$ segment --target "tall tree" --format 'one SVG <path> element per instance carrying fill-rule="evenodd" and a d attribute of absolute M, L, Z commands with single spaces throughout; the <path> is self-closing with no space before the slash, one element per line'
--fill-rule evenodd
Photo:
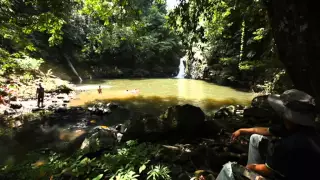
<path fill-rule="evenodd" d="M 244 5 L 250 9 L 251 7 L 255 6 L 259 3 L 264 3 L 264 9 L 257 11 L 260 12 L 267 10 L 271 23 L 272 31 L 280 61 L 282 62 L 285 67 L 287 72 L 296 88 L 304 91 L 314 96 L 320 106 L 320 77 L 318 68 L 320 68 L 320 61 L 318 60 L 320 57 L 320 22 L 319 20 L 320 14 L 314 1 L 308 0 L 304 1 L 290 0 L 252 0 L 248 1 L 232 0 L 201 0 L 203 1 L 193 0 L 186 1 L 184 0 L 180 0 L 180 5 L 174 10 L 173 15 L 176 16 L 180 16 L 180 20 L 183 27 L 190 32 L 200 35 L 203 34 L 198 32 L 199 17 L 203 14 L 205 15 L 204 19 L 210 19 L 216 13 L 220 11 L 213 11 L 210 9 L 220 3 L 225 3 L 234 4 L 234 9 L 241 8 L 242 14 L 247 13 L 244 22 L 254 18 L 263 18 L 262 16 L 252 17 L 247 12 L 248 9 L 243 9 Z M 244 52 L 246 51 L 245 47 L 241 47 Z M 248 22 L 244 24 L 248 26 Z M 246 35 L 244 35 L 244 39 L 246 39 Z M 249 44 L 246 42 L 245 46 Z"/>
<path fill-rule="evenodd" d="M 279 54 L 280 59 L 285 66 L 296 88 L 309 93 L 315 97 L 319 106 L 320 104 L 320 59 L 320 20 L 319 22 L 320 15 L 316 1 L 308 0 L 303 1 L 291 0 L 268 0 L 266 3 L 272 23 L 272 29 Z"/>

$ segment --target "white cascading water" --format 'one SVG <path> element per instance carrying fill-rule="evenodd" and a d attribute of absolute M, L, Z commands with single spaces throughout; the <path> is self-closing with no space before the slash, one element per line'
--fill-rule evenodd
<path fill-rule="evenodd" d="M 80 83 L 81 84 L 83 80 L 82 79 L 78 73 L 75 69 L 70 60 L 67 56 L 64 56 L 68 63 L 70 67 L 74 73 L 79 79 Z"/>
<path fill-rule="evenodd" d="M 175 77 L 178 78 L 184 78 L 185 74 L 185 69 L 183 61 L 184 61 L 184 57 L 180 59 L 179 72 L 177 76 Z"/>

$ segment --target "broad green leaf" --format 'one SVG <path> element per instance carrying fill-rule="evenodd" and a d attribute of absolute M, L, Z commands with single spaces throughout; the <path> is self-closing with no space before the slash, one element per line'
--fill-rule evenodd
<path fill-rule="evenodd" d="M 99 175 L 92 179 L 93 180 L 98 180 L 102 179 L 103 175 L 104 174 L 99 174 Z"/>
<path fill-rule="evenodd" d="M 139 173 L 140 173 L 146 169 L 146 165 L 142 165 L 139 169 Z"/>

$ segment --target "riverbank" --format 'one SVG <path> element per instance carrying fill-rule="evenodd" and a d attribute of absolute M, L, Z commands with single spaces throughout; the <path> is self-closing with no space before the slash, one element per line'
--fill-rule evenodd
<path fill-rule="evenodd" d="M 206 49 L 207 48 L 202 49 L 197 47 L 193 47 L 192 50 L 189 50 L 185 58 L 186 69 L 185 72 L 187 78 L 197 79 L 202 80 L 220 85 L 227 86 L 235 88 L 244 89 L 251 92 L 267 94 L 273 92 L 277 93 L 281 93 L 285 90 L 293 87 L 291 80 L 281 64 L 275 60 L 270 62 L 266 61 L 250 61 L 245 63 L 240 61 L 238 57 L 224 57 L 224 54 L 222 57 L 216 56 L 210 53 L 210 48 Z"/>
<path fill-rule="evenodd" d="M 26 119 L 13 129 L 1 128 L 0 146 L 1 164 L 6 165 L 2 168 L 0 178 L 7 179 L 19 179 L 23 177 L 29 179 L 68 179 L 72 178 L 85 179 L 109 179 L 113 177 L 135 179 L 133 178 L 145 179 L 153 173 L 156 179 L 167 179 L 188 180 L 193 177 L 205 176 L 206 180 L 210 180 L 218 174 L 223 164 L 229 161 L 235 161 L 242 165 L 246 163 L 249 137 L 240 138 L 237 142 L 230 143 L 231 133 L 239 128 L 258 126 L 268 126 L 272 123 L 279 123 L 275 113 L 265 105 L 267 96 L 260 96 L 253 99 L 249 106 L 236 105 L 224 106 L 219 109 L 211 116 L 206 115 L 201 108 L 187 104 L 171 106 L 157 115 L 150 114 L 128 108 L 125 102 L 120 104 L 107 100 L 89 103 L 84 106 L 63 107 L 54 109 L 38 109 L 34 117 L 13 117 L 11 121 L 16 123 Z"/>
<path fill-rule="evenodd" d="M 25 114 L 31 113 L 39 110 L 40 108 L 37 107 L 36 90 L 40 82 L 45 90 L 45 99 L 44 97 L 45 106 L 41 109 L 49 109 L 54 106 L 59 107 L 63 107 L 67 105 L 70 101 L 70 99 L 74 97 L 75 93 L 73 91 L 75 86 L 69 82 L 61 79 L 57 77 L 50 74 L 46 74 L 41 72 L 39 72 L 31 78 L 26 80 L 23 76 L 13 75 L 7 76 L 6 78 L 2 78 L 1 85 L 3 87 L 7 87 L 11 84 L 15 88 L 2 88 L 1 91 L 2 97 L 6 104 L 0 104 L 0 117 L 4 118 L 8 118 L 15 117 Z M 14 95 L 10 95 L 9 91 L 13 91 Z"/>
<path fill-rule="evenodd" d="M 128 176 L 132 178 L 139 175 L 139 178 L 145 179 L 152 173 L 159 172 L 155 175 L 158 180 L 169 176 L 173 179 L 188 180 L 193 176 L 195 171 L 202 173 L 207 177 L 208 173 L 214 176 L 218 173 L 224 163 L 230 161 L 236 161 L 242 164 L 246 162 L 247 137 L 235 143 L 229 144 L 231 132 L 240 127 L 247 127 L 257 125 L 263 125 L 266 121 L 259 120 L 249 121 L 248 117 L 253 115 L 249 108 L 238 106 L 223 107 L 210 117 L 206 116 L 200 108 L 190 105 L 184 105 L 172 106 L 158 116 L 133 111 L 115 103 L 109 102 L 98 102 L 87 106 L 87 108 L 79 107 L 73 107 L 41 114 L 33 121 L 29 121 L 13 131 L 9 137 L 8 134 L 1 137 L 1 155 L 6 158 L 0 158 L 8 165 L 3 169 L 1 178 L 10 179 L 16 179 L 22 177 L 33 179 L 37 178 L 44 179 L 67 179 L 73 177 L 77 177 L 81 179 L 98 177 L 102 178 L 121 177 Z"/>
<path fill-rule="evenodd" d="M 221 108 L 211 116 L 207 116 L 201 108 L 183 103 L 179 105 L 172 105 L 168 108 L 164 108 L 159 115 L 150 114 L 145 111 L 139 111 L 129 108 L 128 104 L 137 105 L 134 98 L 129 101 L 125 101 L 120 104 L 106 100 L 90 103 L 80 106 L 69 106 L 68 101 L 75 97 L 73 92 L 74 86 L 66 81 L 62 81 L 55 77 L 38 77 L 33 81 L 20 86 L 20 88 L 29 90 L 28 96 L 21 97 L 21 101 L 32 107 L 31 113 L 17 116 L 12 116 L 3 123 L 0 142 L 2 164 L 6 165 L 1 171 L 1 178 L 8 179 L 19 179 L 23 177 L 31 179 L 69 179 L 74 176 L 81 179 L 92 178 L 109 178 L 116 176 L 121 179 L 128 175 L 131 180 L 134 176 L 145 179 L 153 173 L 156 178 L 186 180 L 191 178 L 196 170 L 198 174 L 204 173 L 206 177 L 211 175 L 216 176 L 224 163 L 228 161 L 236 161 L 240 163 L 245 163 L 248 138 L 233 144 L 229 143 L 230 133 L 240 127 L 249 127 L 257 124 L 264 125 L 259 121 L 243 119 L 255 113 L 242 106 L 227 106 Z M 47 96 L 45 100 L 48 104 L 43 108 L 35 107 L 36 102 L 33 98 L 37 82 L 43 82 L 44 87 L 49 86 L 46 91 Z M 209 94 L 219 96 L 220 88 L 216 87 L 214 93 L 209 90 Z M 185 87 L 198 87 L 194 82 Z M 198 90 L 194 90 L 198 98 L 201 93 Z M 170 88 L 165 91 L 158 90 L 162 93 L 171 92 Z M 226 89 L 221 89 L 221 93 L 226 94 Z M 150 83 L 150 87 L 160 87 Z M 233 99 L 228 104 L 237 103 Z M 223 104 L 215 104 L 214 109 Z M 142 81 L 143 86 L 149 83 Z M 142 103 L 147 107 L 151 104 Z M 163 97 L 162 101 L 169 100 Z M 173 85 L 172 81 L 166 83 Z M 124 83 L 128 89 L 128 84 Z M 257 114 L 262 114 L 259 110 Z"/>

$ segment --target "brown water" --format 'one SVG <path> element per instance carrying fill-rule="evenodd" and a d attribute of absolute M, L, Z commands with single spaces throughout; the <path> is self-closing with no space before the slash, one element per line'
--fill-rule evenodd
<path fill-rule="evenodd" d="M 87 90 L 87 91 L 79 93 L 78 98 L 70 102 L 71 106 L 82 105 L 95 100 L 103 100 L 121 103 L 132 109 L 140 110 L 149 113 L 157 113 L 165 109 L 170 106 L 178 104 L 184 104 L 188 103 L 199 107 L 207 113 L 210 113 L 223 105 L 236 104 L 248 105 L 254 96 L 253 93 L 242 92 L 228 87 L 225 87 L 199 80 L 185 79 L 139 79 L 132 80 L 126 79 L 119 79 L 115 80 L 110 80 L 92 81 L 78 86 L 78 88 Z M 132 90 L 137 88 L 140 92 L 136 94 L 129 93 L 125 90 Z M 97 88 L 100 84 L 102 88 L 102 94 L 98 94 Z"/>

